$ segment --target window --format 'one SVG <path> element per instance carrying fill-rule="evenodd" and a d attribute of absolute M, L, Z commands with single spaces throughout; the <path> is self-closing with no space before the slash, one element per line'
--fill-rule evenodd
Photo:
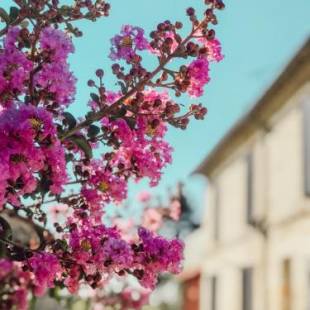
<path fill-rule="evenodd" d="M 246 188 L 246 193 L 247 197 L 246 202 L 246 219 L 247 223 L 251 224 L 253 221 L 253 154 L 251 151 L 246 157 L 247 172 L 246 183 L 247 181 Z"/>
<path fill-rule="evenodd" d="M 215 188 L 214 207 L 214 216 L 213 220 L 214 220 L 213 226 L 214 228 L 213 232 L 214 236 L 214 240 L 217 241 L 219 240 L 220 226 L 220 194 L 219 185 L 217 184 L 215 184 L 214 188 Z"/>
<path fill-rule="evenodd" d="M 212 276 L 210 279 L 209 284 L 210 282 L 210 306 L 210 310 L 217 310 L 217 278 L 216 276 Z"/>
<path fill-rule="evenodd" d="M 291 263 L 290 259 L 286 259 L 283 261 L 282 268 L 283 279 L 282 294 L 282 309 L 285 310 L 291 310 Z"/>
<path fill-rule="evenodd" d="M 306 102 L 304 102 L 302 106 L 303 112 L 303 129 L 304 149 L 304 189 L 305 195 L 310 196 L 310 101 Z"/>
<path fill-rule="evenodd" d="M 242 310 L 252 310 L 253 308 L 253 282 L 253 269 L 251 268 L 246 268 L 242 270 Z"/>
<path fill-rule="evenodd" d="M 308 263 L 308 267 L 306 273 L 305 271 L 306 283 L 306 295 L 305 293 L 306 299 L 306 306 L 305 310 L 310 310 L 310 274 L 309 261 Z"/>

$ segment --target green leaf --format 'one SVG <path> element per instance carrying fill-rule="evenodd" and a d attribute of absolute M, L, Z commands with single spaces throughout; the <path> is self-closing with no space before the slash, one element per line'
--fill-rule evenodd
<path fill-rule="evenodd" d="M 49 190 L 50 186 L 52 185 L 52 181 L 48 179 L 45 175 L 43 175 L 40 180 L 37 186 L 37 187 L 36 191 L 40 193 L 43 198 Z"/>
<path fill-rule="evenodd" d="M 67 163 L 71 161 L 73 161 L 74 157 L 75 156 L 71 153 L 66 153 L 65 155 L 65 159 Z"/>
<path fill-rule="evenodd" d="M 94 117 L 95 113 L 94 111 L 89 111 L 85 116 L 86 120 L 90 120 Z"/>
<path fill-rule="evenodd" d="M 100 131 L 100 128 L 98 126 L 94 125 L 90 125 L 88 128 L 88 134 L 87 132 L 88 137 L 92 138 L 97 136 Z"/>
<path fill-rule="evenodd" d="M 59 287 L 56 287 L 49 289 L 49 296 L 54 299 L 58 302 L 60 302 L 61 298 L 60 292 L 60 288 Z"/>
<path fill-rule="evenodd" d="M 23 28 L 28 28 L 29 24 L 30 23 L 26 20 L 24 20 L 20 23 L 20 27 Z"/>
<path fill-rule="evenodd" d="M 68 22 L 66 25 L 68 30 L 68 31 L 73 32 L 74 30 L 74 28 L 72 24 Z"/>
<path fill-rule="evenodd" d="M 100 98 L 97 94 L 93 93 L 90 94 L 91 99 L 97 103 L 100 103 Z"/>
<path fill-rule="evenodd" d="M 134 119 L 129 118 L 125 118 L 125 120 L 128 126 L 132 129 L 134 129 L 136 125 L 136 123 Z"/>
<path fill-rule="evenodd" d="M 123 82 L 119 81 L 116 83 L 119 84 L 121 88 L 122 94 L 125 94 L 127 90 L 125 84 Z"/>
<path fill-rule="evenodd" d="M 77 147 L 81 149 L 84 153 L 87 159 L 88 157 L 88 159 L 92 158 L 92 149 L 89 143 L 85 137 L 83 136 L 73 135 L 67 138 L 73 142 L 73 143 L 77 145 Z"/>
<path fill-rule="evenodd" d="M 66 121 L 67 121 L 69 129 L 71 129 L 75 127 L 77 122 L 75 118 L 72 114 L 68 112 L 64 112 L 63 115 L 64 116 Z"/>
<path fill-rule="evenodd" d="M 18 8 L 13 6 L 14 7 L 10 7 L 10 14 L 9 12 L 10 21 L 11 23 L 15 21 L 17 18 L 19 14 L 19 10 Z"/>
<path fill-rule="evenodd" d="M 63 16 L 69 16 L 69 15 L 71 11 L 71 10 L 70 6 L 66 5 L 62 5 L 64 6 L 61 6 L 60 11 Z"/>
<path fill-rule="evenodd" d="M 0 17 L 5 23 L 9 24 L 10 22 L 10 18 L 6 11 L 2 8 L 0 8 Z"/>
<path fill-rule="evenodd" d="M 60 246 L 63 251 L 67 251 L 68 249 L 68 244 L 66 240 L 62 239 L 57 239 L 56 241 L 59 246 Z"/>
<path fill-rule="evenodd" d="M 29 310 L 34 310 L 36 309 L 37 297 L 33 295 L 32 294 L 29 305 Z"/>

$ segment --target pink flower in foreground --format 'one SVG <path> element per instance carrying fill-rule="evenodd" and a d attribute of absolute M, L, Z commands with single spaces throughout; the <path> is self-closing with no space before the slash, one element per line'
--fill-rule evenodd
<path fill-rule="evenodd" d="M 29 288 L 33 285 L 30 272 L 22 270 L 20 263 L 10 261 L 7 259 L 2 258 L 0 261 L 0 289 L 3 298 L 0 299 L 0 309 L 7 310 L 15 309 L 22 310 L 28 310 L 28 302 Z M 14 284 L 14 286 L 11 285 Z"/>
<path fill-rule="evenodd" d="M 172 161 L 171 155 L 172 149 L 171 147 L 163 138 L 167 128 L 165 124 L 157 119 L 155 120 L 158 125 L 154 128 L 149 124 L 149 120 L 147 116 L 139 116 L 136 121 L 136 125 L 134 129 L 131 128 L 126 121 L 122 119 L 118 119 L 114 121 L 104 118 L 100 121 L 107 131 L 113 132 L 115 138 L 119 140 L 120 145 L 119 149 L 115 152 L 110 161 L 110 164 L 115 167 L 123 166 L 123 170 L 128 171 L 127 175 L 128 177 L 132 175 L 137 181 L 144 177 L 148 177 L 150 180 L 150 185 L 155 186 L 159 181 L 164 167 Z"/>
<path fill-rule="evenodd" d="M 92 206 L 100 204 L 103 205 L 111 201 L 115 202 L 119 202 L 126 198 L 127 192 L 127 183 L 124 177 L 120 177 L 106 170 L 102 162 L 98 160 L 93 160 L 91 164 L 89 182 L 83 186 L 82 191 L 86 199 Z"/>
<path fill-rule="evenodd" d="M 144 35 L 144 30 L 138 27 L 134 27 L 130 25 L 126 25 L 122 27 L 120 35 L 114 36 L 111 40 L 112 45 L 110 57 L 112 60 L 116 60 L 123 59 L 128 61 L 132 60 L 135 55 L 136 57 L 136 50 L 144 50 L 148 47 L 148 43 Z"/>
<path fill-rule="evenodd" d="M 4 202 L 9 202 L 18 207 L 21 195 L 33 193 L 37 185 L 37 181 L 36 174 L 40 172 L 45 176 L 45 190 L 55 194 L 62 192 L 62 187 L 66 181 L 66 165 L 63 147 L 57 137 L 56 129 L 53 123 L 51 114 L 44 109 L 24 105 L 18 108 L 13 107 L 1 112 L 0 119 L 0 207 Z"/>
<path fill-rule="evenodd" d="M 222 51 L 221 44 L 218 39 L 215 38 L 210 40 L 211 39 L 206 39 L 205 37 L 202 37 L 197 39 L 197 41 L 203 45 L 206 49 L 207 50 L 206 55 L 206 56 L 209 61 L 214 61 L 219 62 L 225 57 L 222 55 Z M 201 32 L 199 32 L 198 35 L 201 35 Z"/>
<path fill-rule="evenodd" d="M 72 72 L 70 72 L 68 64 L 65 62 L 59 62 L 55 63 L 48 63 L 44 64 L 42 69 L 35 77 L 35 81 L 38 87 L 53 94 L 53 98 L 56 103 L 61 106 L 67 106 L 73 101 L 76 90 L 75 86 L 76 80 Z"/>
<path fill-rule="evenodd" d="M 26 92 L 26 87 L 25 82 L 28 80 L 30 72 L 33 66 L 32 62 L 28 60 L 26 54 L 17 48 L 15 44 L 16 44 L 17 40 L 20 30 L 18 27 L 11 27 L 8 32 L 4 40 L 4 49 L 0 49 L 0 92 L 1 104 L 6 106 L 10 105 L 13 101 L 14 95 L 20 94 Z"/>
<path fill-rule="evenodd" d="M 52 27 L 47 27 L 43 29 L 40 35 L 40 39 L 39 40 L 41 49 L 46 52 L 50 53 L 50 57 L 53 62 L 63 61 L 67 59 L 69 53 L 74 53 L 74 47 L 71 38 L 64 32 L 60 30 L 56 29 Z"/>
<path fill-rule="evenodd" d="M 36 253 L 27 261 L 35 277 L 34 281 L 35 287 L 34 292 L 36 296 L 40 296 L 44 295 L 47 289 L 54 287 L 54 281 L 57 277 L 62 271 L 61 265 L 55 255 L 43 252 L 39 253 Z"/>
<path fill-rule="evenodd" d="M 74 100 L 76 79 L 71 71 L 70 72 L 67 60 L 69 54 L 74 52 L 74 47 L 70 37 L 62 31 L 51 27 L 45 27 L 41 33 L 39 41 L 42 52 L 49 56 L 49 61 L 44 63 L 41 70 L 35 75 L 35 80 L 36 86 L 40 88 L 46 92 L 47 91 L 52 94 L 52 98 L 55 103 L 60 106 L 66 106 Z"/>
<path fill-rule="evenodd" d="M 195 97 L 199 97 L 203 95 L 203 89 L 206 84 L 210 81 L 209 74 L 209 61 L 205 58 L 201 57 L 201 58 L 195 60 L 190 64 L 188 68 L 190 70 L 188 71 L 190 78 L 190 85 L 188 89 L 188 93 L 192 96 Z"/>
<path fill-rule="evenodd" d="M 140 263 L 143 268 L 136 271 L 136 273 L 141 284 L 146 288 L 154 288 L 157 282 L 158 273 L 163 272 L 170 272 L 175 274 L 181 272 L 181 262 L 183 258 L 183 251 L 184 245 L 181 240 L 177 239 L 168 240 L 156 235 L 144 228 L 140 228 L 138 232 L 142 250 L 136 252 L 136 257 L 135 261 Z"/>
<path fill-rule="evenodd" d="M 0 259 L 0 282 L 10 273 L 13 268 L 13 262 L 5 259 Z"/>

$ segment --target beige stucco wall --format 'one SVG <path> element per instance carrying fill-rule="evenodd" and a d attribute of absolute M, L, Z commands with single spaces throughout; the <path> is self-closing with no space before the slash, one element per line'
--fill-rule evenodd
<path fill-rule="evenodd" d="M 310 199 L 303 194 L 303 118 L 301 106 L 302 101 L 310 99 L 310 85 L 306 84 L 291 98 L 280 112 L 274 115 L 269 124 L 271 130 L 261 130 L 223 162 L 214 175 L 213 179 L 209 182 L 206 201 L 207 206 L 204 219 L 204 227 L 200 232 L 204 241 L 205 254 L 201 261 L 202 270 L 201 285 L 201 310 L 209 310 L 208 305 L 210 298 L 208 291 L 208 280 L 211 275 L 218 275 L 218 310 L 241 310 L 241 269 L 250 266 L 254 268 L 254 310 L 284 310 L 282 301 L 283 289 L 283 261 L 287 258 L 291 259 L 292 310 L 310 310 Z M 265 219 L 268 226 L 268 235 L 267 239 L 259 232 L 246 224 L 246 177 L 247 169 L 245 157 L 250 150 L 254 153 L 254 184 L 254 216 L 259 220 Z M 219 194 L 219 212 L 220 237 L 217 242 L 212 239 L 214 228 L 214 214 L 216 190 Z"/>

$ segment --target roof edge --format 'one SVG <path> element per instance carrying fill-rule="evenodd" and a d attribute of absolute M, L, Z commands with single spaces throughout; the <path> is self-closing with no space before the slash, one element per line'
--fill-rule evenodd
<path fill-rule="evenodd" d="M 254 134 L 257 129 L 262 128 L 268 128 L 267 123 L 271 116 L 283 106 L 287 101 L 288 96 L 292 96 L 294 92 L 299 87 L 308 80 L 310 80 L 310 36 L 303 45 L 269 88 L 264 93 L 254 106 L 242 117 L 237 122 L 227 133 L 203 161 L 191 174 L 202 174 L 210 178 L 221 163 L 229 156 L 230 152 L 240 145 Z M 286 88 L 283 87 L 285 84 Z"/>

